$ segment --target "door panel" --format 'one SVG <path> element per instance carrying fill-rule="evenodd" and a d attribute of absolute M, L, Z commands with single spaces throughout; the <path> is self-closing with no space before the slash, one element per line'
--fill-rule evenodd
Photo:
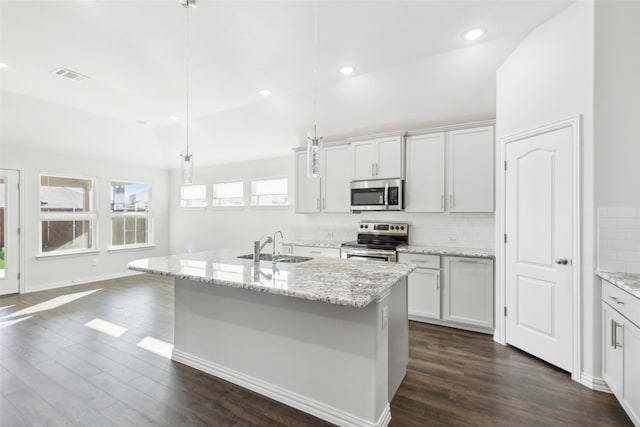
<path fill-rule="evenodd" d="M 15 293 L 19 293 L 19 258 L 20 254 L 19 243 L 19 171 L 0 169 L 0 295 Z"/>
<path fill-rule="evenodd" d="M 505 250 L 506 258 L 506 300 L 508 311 L 506 322 L 506 342 L 570 372 L 572 368 L 573 292 L 573 168 L 572 159 L 573 127 L 564 127 L 509 143 L 506 148 L 507 167 L 506 176 L 506 205 L 505 220 L 507 239 Z M 567 259 L 565 264 L 557 263 L 555 259 Z"/>

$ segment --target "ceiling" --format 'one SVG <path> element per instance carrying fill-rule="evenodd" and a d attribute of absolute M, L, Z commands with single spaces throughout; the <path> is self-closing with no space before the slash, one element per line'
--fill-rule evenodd
<path fill-rule="evenodd" d="M 3 112 L 2 145 L 19 144 L 37 149 L 51 146 L 50 136 L 61 128 L 70 135 L 55 141 L 55 149 L 116 160 L 114 153 L 134 150 L 137 164 L 177 169 L 186 138 L 187 58 L 189 63 L 190 147 L 195 154 L 196 166 L 286 155 L 304 142 L 308 130 L 317 122 L 319 134 L 330 140 L 369 133 L 418 128 L 432 125 L 495 117 L 495 71 L 527 32 L 565 8 L 572 1 L 403 1 L 274 1 L 267 0 L 243 1 L 198 0 L 197 8 L 189 10 L 189 47 L 187 56 L 187 11 L 174 0 L 83 0 L 15 1 L 1 0 L 0 5 L 0 60 L 10 66 L 0 71 L 4 112 L 19 104 L 20 113 Z M 120 129 L 109 145 L 93 143 L 89 122 Z M 66 80 L 50 73 L 61 66 L 91 77 L 83 81 Z M 487 28 L 485 37 L 472 43 L 462 39 L 462 32 L 475 27 Z M 355 66 L 355 73 L 346 77 L 337 72 L 344 63 Z M 317 18 L 318 46 L 314 49 L 314 23 Z M 257 93 L 265 87 L 273 92 L 266 98 Z M 53 122 L 56 115 L 79 118 Z M 179 121 L 168 120 L 168 114 L 181 117 Z M 318 101 L 314 121 L 314 99 Z M 29 121 L 20 118 L 28 113 Z"/>

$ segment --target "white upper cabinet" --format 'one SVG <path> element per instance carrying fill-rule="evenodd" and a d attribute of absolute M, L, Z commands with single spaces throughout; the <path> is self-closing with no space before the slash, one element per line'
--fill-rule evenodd
<path fill-rule="evenodd" d="M 406 212 L 445 212 L 445 132 L 436 133 L 409 137 L 406 141 L 406 181 L 405 185 L 406 197 Z"/>
<path fill-rule="evenodd" d="M 295 201 L 296 213 L 316 213 L 320 212 L 320 208 L 321 202 L 320 198 L 321 182 L 320 178 L 311 178 L 307 176 L 307 155 L 306 151 L 299 151 L 295 153 L 296 168 L 295 166 L 296 176 Z"/>
<path fill-rule="evenodd" d="M 363 141 L 359 141 L 351 143 L 352 151 L 352 180 L 403 178 L 403 136 L 394 136 Z"/>
<path fill-rule="evenodd" d="M 447 133 L 448 156 L 448 171 L 447 176 L 448 196 L 448 212 L 494 212 L 494 132 L 492 126 L 477 128 L 451 131 Z"/>
<path fill-rule="evenodd" d="M 323 151 L 324 156 L 322 170 L 322 211 L 334 213 L 350 213 L 350 180 L 351 176 L 350 163 L 350 151 L 348 145 L 339 145 L 337 146 L 325 147 Z"/>

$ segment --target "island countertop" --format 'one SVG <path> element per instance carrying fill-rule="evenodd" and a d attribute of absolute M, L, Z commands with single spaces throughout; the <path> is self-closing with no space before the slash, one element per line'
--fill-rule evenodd
<path fill-rule="evenodd" d="M 364 307 L 388 294 L 394 284 L 414 270 L 416 266 L 411 264 L 372 262 L 327 258 L 319 258 L 300 263 L 278 263 L 274 264 L 270 261 L 261 261 L 256 269 L 252 259 L 238 259 L 237 255 L 243 255 L 247 251 L 233 250 L 217 250 L 196 253 L 175 255 L 142 259 L 130 262 L 128 268 L 136 271 L 185 279 L 213 285 L 241 288 L 304 299 L 354 307 Z"/>

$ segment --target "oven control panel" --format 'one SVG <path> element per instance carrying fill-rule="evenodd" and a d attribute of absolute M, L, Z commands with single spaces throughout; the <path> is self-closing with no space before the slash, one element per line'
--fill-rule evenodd
<path fill-rule="evenodd" d="M 408 235 L 409 223 L 387 223 L 373 222 L 363 221 L 358 224 L 358 233 L 380 234 L 393 235 Z"/>

